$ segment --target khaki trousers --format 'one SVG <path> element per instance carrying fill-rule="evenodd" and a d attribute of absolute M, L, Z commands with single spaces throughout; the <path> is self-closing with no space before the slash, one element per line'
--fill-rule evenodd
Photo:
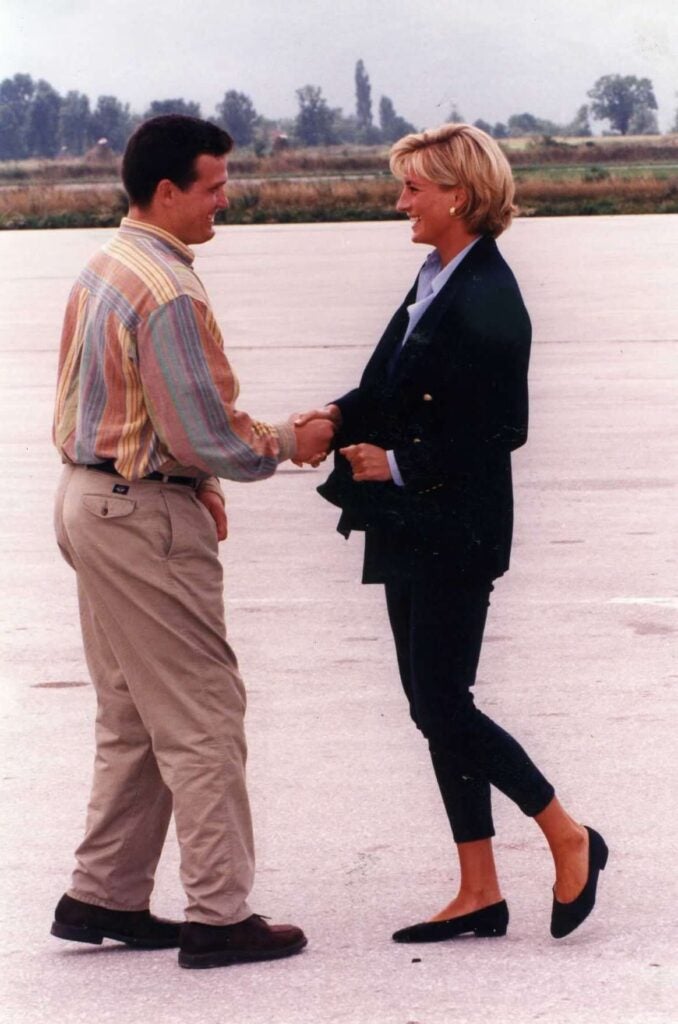
<path fill-rule="evenodd" d="M 213 520 L 189 487 L 152 481 L 135 482 L 82 467 L 65 467 L 56 500 L 55 523 L 59 548 L 76 573 L 84 649 L 97 698 L 96 755 L 85 837 L 77 852 L 70 896 L 119 911 L 148 908 L 156 868 L 173 810 L 180 851 L 182 883 L 188 899 L 186 919 L 214 925 L 234 923 L 250 915 L 247 899 L 253 882 L 254 860 L 252 828 L 245 779 L 246 746 L 244 732 L 245 690 L 225 634 L 222 572 Z"/>

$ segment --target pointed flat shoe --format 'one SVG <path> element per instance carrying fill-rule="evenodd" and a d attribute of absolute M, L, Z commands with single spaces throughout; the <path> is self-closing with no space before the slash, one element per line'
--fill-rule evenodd
<path fill-rule="evenodd" d="M 424 922 L 412 925 L 396 931 L 392 937 L 395 942 L 405 943 L 438 942 L 471 932 L 477 937 L 491 937 L 502 936 L 506 934 L 509 917 L 507 903 L 503 900 L 474 912 L 445 920 Z"/>
<path fill-rule="evenodd" d="M 608 848 L 602 837 L 594 830 L 586 826 L 589 838 L 588 875 L 587 880 L 581 892 L 574 900 L 564 903 L 559 902 L 554 895 L 551 922 L 551 935 L 555 938 L 562 938 L 568 935 L 581 925 L 594 908 L 599 874 L 606 866 L 609 853 Z"/>

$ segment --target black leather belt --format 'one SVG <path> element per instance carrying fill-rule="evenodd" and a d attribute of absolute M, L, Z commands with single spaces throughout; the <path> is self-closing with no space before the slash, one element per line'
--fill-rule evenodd
<path fill-rule="evenodd" d="M 171 475 L 167 475 L 154 471 L 141 478 L 141 481 L 147 480 L 163 482 L 169 484 L 176 484 L 190 487 L 196 491 L 201 482 L 199 478 Z M 86 469 L 94 470 L 116 476 L 120 475 L 117 470 L 112 460 L 99 463 L 85 465 Z"/>

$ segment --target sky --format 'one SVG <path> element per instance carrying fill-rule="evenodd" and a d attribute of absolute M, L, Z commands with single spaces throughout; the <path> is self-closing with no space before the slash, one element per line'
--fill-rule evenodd
<path fill-rule="evenodd" d="M 94 105 L 99 95 L 112 94 L 142 114 L 152 100 L 179 97 L 200 102 L 203 116 L 212 116 L 226 89 L 248 93 L 258 112 L 269 118 L 294 117 L 298 109 L 295 90 L 307 84 L 319 85 L 330 106 L 355 112 L 354 64 L 362 58 L 370 78 L 375 122 L 381 95 L 390 96 L 397 112 L 421 129 L 444 122 L 455 105 L 465 120 L 506 121 L 511 114 L 527 112 L 562 124 L 572 120 L 594 82 L 607 73 L 651 78 L 659 106 L 659 125 L 665 131 L 673 123 L 678 103 L 678 0 L 419 0 L 193 0 L 192 4 L 179 0 L 2 0 L 0 7 L 0 80 L 21 71 L 46 80 L 62 94 L 72 89 L 86 93 Z"/>

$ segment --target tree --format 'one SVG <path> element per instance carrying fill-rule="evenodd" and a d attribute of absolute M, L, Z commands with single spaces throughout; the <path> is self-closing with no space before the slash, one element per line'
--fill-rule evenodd
<path fill-rule="evenodd" d="M 352 113 L 345 115 L 341 108 L 334 108 L 332 111 L 333 116 L 332 123 L 332 130 L 337 142 L 351 145 L 366 142 L 365 133 L 359 128 L 356 115 Z M 376 133 L 381 139 L 381 134 L 376 126 L 372 125 L 371 133 Z"/>
<path fill-rule="evenodd" d="M 448 115 L 447 119 L 447 123 L 455 123 L 453 124 L 465 123 L 465 119 L 457 107 L 456 103 L 454 103 Z"/>
<path fill-rule="evenodd" d="M 641 109 L 636 110 L 632 116 L 629 126 L 629 134 L 634 135 L 652 135 L 659 134 L 659 130 L 656 112 L 646 107 Z"/>
<path fill-rule="evenodd" d="M 510 136 L 517 137 L 528 135 L 551 135 L 558 134 L 559 130 L 558 126 L 554 123 L 548 120 L 538 118 L 530 113 L 526 113 L 512 115 L 508 120 L 508 132 Z"/>
<path fill-rule="evenodd" d="M 236 144 L 240 146 L 248 146 L 253 143 L 255 130 L 261 119 L 257 113 L 252 101 L 247 94 L 233 90 L 228 90 L 221 101 L 217 106 L 217 120 L 229 133 L 233 138 Z"/>
<path fill-rule="evenodd" d="M 35 84 L 29 74 L 15 74 L 12 79 L 6 78 L 0 84 L 0 159 L 20 159 L 28 155 L 26 138 L 29 107 L 35 90 Z"/>
<path fill-rule="evenodd" d="M 87 96 L 77 91 L 69 91 L 63 99 L 59 113 L 58 135 L 59 139 L 59 147 L 74 155 L 81 155 L 89 146 L 92 140 L 92 130 L 90 104 Z"/>
<path fill-rule="evenodd" d="M 36 86 L 28 108 L 26 126 L 26 146 L 29 154 L 42 157 L 54 157 L 58 151 L 59 143 L 59 117 L 61 105 L 61 98 L 54 88 L 44 80 L 39 80 Z"/>
<path fill-rule="evenodd" d="M 92 134 L 95 139 L 105 138 L 113 150 L 117 152 L 122 152 L 135 124 L 127 104 L 123 105 L 115 96 L 100 96 L 92 116 Z"/>
<path fill-rule="evenodd" d="M 193 117 L 201 118 L 200 104 L 192 101 L 187 101 L 182 98 L 171 98 L 164 100 L 154 100 L 144 115 L 144 119 L 171 114 L 176 114 Z"/>
<path fill-rule="evenodd" d="M 393 142 L 405 135 L 413 132 L 416 130 L 414 126 L 396 113 L 394 106 L 390 98 L 386 96 L 382 96 L 380 100 L 379 110 L 380 126 L 384 142 Z"/>
<path fill-rule="evenodd" d="M 561 134 L 566 136 L 579 137 L 590 137 L 592 133 L 589 120 L 589 106 L 585 104 L 580 106 L 573 120 L 570 124 L 563 127 Z"/>
<path fill-rule="evenodd" d="M 657 109 L 657 104 L 651 80 L 634 76 L 607 75 L 599 78 L 587 95 L 592 99 L 591 110 L 596 119 L 609 121 L 612 128 L 623 135 L 627 135 L 633 116 L 640 118 Z"/>
<path fill-rule="evenodd" d="M 356 104 L 356 117 L 359 129 L 369 129 L 372 125 L 372 115 L 371 84 L 362 59 L 356 63 L 355 74 Z"/>
<path fill-rule="evenodd" d="M 473 122 L 473 125 L 486 133 L 486 134 L 491 135 L 493 134 L 493 129 L 491 125 L 483 119 L 479 118 Z"/>
<path fill-rule="evenodd" d="M 295 134 L 302 144 L 310 146 L 331 144 L 337 140 L 333 130 L 334 115 L 323 96 L 320 86 L 307 85 L 296 90 L 299 106 L 299 112 L 295 121 Z"/>
<path fill-rule="evenodd" d="M 492 129 L 492 134 L 495 139 L 505 139 L 508 137 L 509 133 L 507 125 L 502 122 L 497 122 Z"/>

